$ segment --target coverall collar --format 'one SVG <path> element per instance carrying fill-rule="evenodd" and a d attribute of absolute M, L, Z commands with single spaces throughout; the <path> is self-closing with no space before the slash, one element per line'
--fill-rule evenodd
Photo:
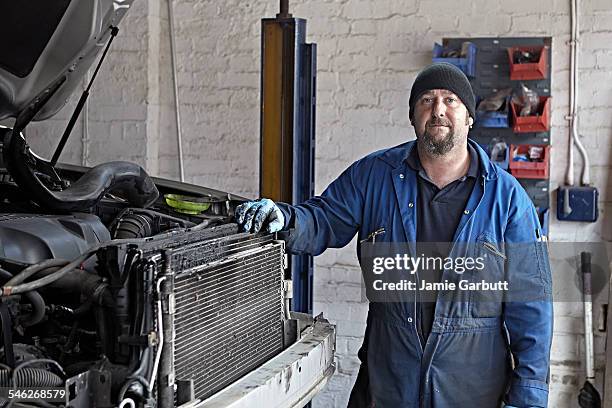
<path fill-rule="evenodd" d="M 413 141 L 406 142 L 388 150 L 381 156 L 378 157 L 395 169 L 403 166 L 406 162 L 413 149 L 416 149 L 416 140 L 411 140 Z M 486 180 L 492 180 L 497 179 L 498 175 L 496 166 L 491 161 L 486 152 L 476 142 L 469 138 L 468 139 L 468 144 L 474 148 L 479 158 L 481 174 L 485 177 Z"/>

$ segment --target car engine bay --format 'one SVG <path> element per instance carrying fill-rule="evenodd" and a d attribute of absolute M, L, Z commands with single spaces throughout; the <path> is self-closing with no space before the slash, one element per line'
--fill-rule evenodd
<path fill-rule="evenodd" d="M 166 394 L 168 406 L 174 405 L 182 385 L 153 388 L 159 369 L 178 378 L 196 378 L 194 396 L 207 397 L 284 348 L 282 323 L 286 314 L 282 302 L 284 245 L 270 236 L 253 236 L 238 231 L 238 226 L 231 222 L 233 209 L 240 201 L 232 197 L 191 192 L 189 197 L 205 203 L 206 211 L 196 215 L 183 214 L 167 204 L 168 193 L 160 195 L 156 187 L 147 192 L 155 201 L 146 208 L 134 206 L 134 201 L 142 203 L 142 198 L 121 197 L 112 184 L 93 206 L 69 211 L 49 211 L 43 202 L 32 200 L 32 194 L 14 182 L 11 172 L 2 171 L 0 211 L 0 258 L 2 342 L 0 353 L 0 387 L 66 387 L 66 401 L 73 406 L 115 406 L 125 400 L 133 401 L 134 406 L 156 406 L 156 397 Z M 162 358 L 161 347 L 165 331 L 173 340 L 174 352 Z M 194 355 L 216 357 L 201 360 L 210 370 L 193 362 Z M 94 168 L 82 174 L 74 183 L 64 176 L 62 180 L 73 187 Z M 152 180 L 142 171 L 135 175 L 154 187 Z M 193 304 L 194 298 L 200 309 L 196 314 Z"/>

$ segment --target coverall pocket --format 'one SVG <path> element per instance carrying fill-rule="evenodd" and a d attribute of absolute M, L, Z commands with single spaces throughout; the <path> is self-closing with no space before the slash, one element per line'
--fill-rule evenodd
<path fill-rule="evenodd" d="M 365 287 L 365 292 L 367 299 L 371 302 L 376 302 L 387 301 L 386 297 L 390 293 L 381 289 L 382 282 L 386 282 L 389 278 L 390 274 L 387 270 L 387 265 L 384 261 L 392 250 L 389 243 L 384 241 L 388 235 L 385 223 L 371 224 L 377 226 L 364 230 L 368 232 L 361 234 L 362 239 L 359 240 L 358 250 L 363 283 Z"/>
<path fill-rule="evenodd" d="M 369 243 L 374 243 L 384 237 L 386 233 L 386 227 L 383 225 L 370 232 L 366 237 L 366 238 L 360 240 L 360 244 Z"/>
<path fill-rule="evenodd" d="M 499 408 L 509 378 L 508 353 L 501 326 L 496 327 L 480 327 L 460 329 L 442 334 L 430 368 L 431 385 L 429 389 L 432 407 L 457 408 L 468 407 Z M 473 319 L 477 326 L 481 324 L 487 326 L 486 320 Z"/>
<path fill-rule="evenodd" d="M 487 233 L 483 233 L 478 236 L 475 244 L 473 252 L 475 268 L 465 274 L 465 278 L 469 280 L 467 288 L 470 292 L 470 300 L 473 317 L 493 317 L 501 315 L 502 309 L 501 305 L 508 287 L 505 278 L 505 264 L 507 257 L 504 251 L 504 247 L 503 243 L 497 242 Z"/>

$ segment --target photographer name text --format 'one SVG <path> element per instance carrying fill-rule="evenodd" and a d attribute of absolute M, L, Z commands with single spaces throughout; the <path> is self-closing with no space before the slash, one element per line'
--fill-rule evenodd
<path fill-rule="evenodd" d="M 461 280 L 458 282 L 450 282 L 446 280 L 442 282 L 433 282 L 421 281 L 418 290 L 423 291 L 454 291 L 458 289 L 468 291 L 508 291 L 508 282 L 504 280 L 493 282 L 488 282 L 484 280 L 477 282 L 471 282 L 468 280 Z M 403 280 L 396 282 L 385 282 L 381 280 L 376 280 L 372 282 L 374 290 L 381 291 L 412 291 L 417 290 L 417 283 L 413 281 Z"/>

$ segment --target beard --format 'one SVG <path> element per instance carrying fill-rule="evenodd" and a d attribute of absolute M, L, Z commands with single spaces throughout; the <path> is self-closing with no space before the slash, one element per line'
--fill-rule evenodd
<path fill-rule="evenodd" d="M 452 150 L 455 146 L 456 139 L 454 129 L 450 123 L 428 123 L 422 135 L 420 135 L 417 139 L 419 143 L 425 150 L 428 154 L 435 156 L 443 156 Z M 442 125 L 449 126 L 446 136 L 440 140 L 436 139 L 429 131 L 429 127 L 434 125 Z"/>
<path fill-rule="evenodd" d="M 457 137 L 453 124 L 447 119 L 432 117 L 426 122 L 424 131 L 422 135 L 417 135 L 417 142 L 424 150 L 424 151 L 433 156 L 443 156 L 450 152 L 456 145 Z M 430 131 L 432 126 L 448 126 L 448 133 L 441 140 L 436 138 Z M 469 113 L 466 113 L 465 122 L 466 126 L 469 126 Z M 459 129 L 459 138 L 461 138 L 462 129 Z"/>

